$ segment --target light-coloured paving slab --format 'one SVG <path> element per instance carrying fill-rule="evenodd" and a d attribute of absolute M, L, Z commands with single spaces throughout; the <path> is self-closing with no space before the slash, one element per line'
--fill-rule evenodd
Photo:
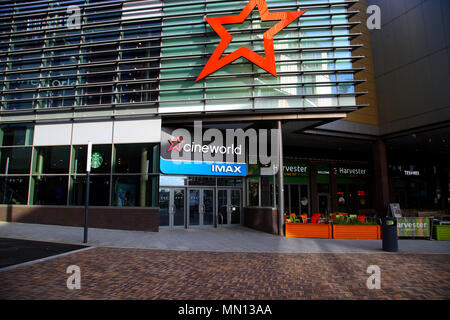
<path fill-rule="evenodd" d="M 227 252 L 292 253 L 382 253 L 382 240 L 346 240 L 285 238 L 242 227 L 211 228 L 176 229 L 172 230 L 164 229 L 157 233 L 134 231 L 111 230 L 90 228 L 88 245 L 99 247 L 132 248 L 145 249 Z M 45 225 L 0 222 L 0 237 L 74 244 L 81 244 L 83 239 L 83 228 Z M 444 254 L 450 254 L 450 241 L 416 240 L 399 240 L 399 253 Z"/>

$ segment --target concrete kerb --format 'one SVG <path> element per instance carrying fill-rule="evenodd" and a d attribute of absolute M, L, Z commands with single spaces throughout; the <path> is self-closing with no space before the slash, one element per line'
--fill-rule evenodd
<path fill-rule="evenodd" d="M 98 247 L 128 248 L 162 250 L 187 251 L 232 252 L 277 253 L 380 253 L 392 254 L 381 250 L 381 240 L 358 240 L 314 239 L 285 238 L 242 227 L 216 229 L 210 228 L 163 230 L 157 233 L 134 231 L 111 230 L 90 228 L 88 245 Z M 83 228 L 71 227 L 14 223 L 0 222 L 0 237 L 39 241 L 43 241 L 78 245 L 82 244 Z M 430 254 L 450 254 L 450 242 L 443 242 L 424 240 L 399 240 L 399 252 L 394 254 L 407 254 L 411 253 Z"/>

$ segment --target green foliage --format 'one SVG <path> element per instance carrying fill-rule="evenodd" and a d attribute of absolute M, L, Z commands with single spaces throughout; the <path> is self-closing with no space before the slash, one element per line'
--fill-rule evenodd
<path fill-rule="evenodd" d="M 377 223 L 375 222 L 368 222 L 364 223 L 360 221 L 356 218 L 348 218 L 341 216 L 340 216 L 333 220 L 333 224 L 338 225 L 377 225 Z"/>

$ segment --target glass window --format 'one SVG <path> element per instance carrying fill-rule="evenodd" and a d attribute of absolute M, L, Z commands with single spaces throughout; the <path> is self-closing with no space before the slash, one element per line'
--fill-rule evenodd
<path fill-rule="evenodd" d="M 33 100 L 25 101 L 19 100 L 17 101 L 9 102 L 5 102 L 4 105 L 4 109 L 7 110 L 18 110 L 29 109 L 33 109 L 34 105 L 34 101 Z"/>
<path fill-rule="evenodd" d="M 33 166 L 33 172 L 41 174 L 54 174 L 69 173 L 70 146 L 53 146 L 51 147 L 37 147 L 35 151 Z"/>
<path fill-rule="evenodd" d="M 28 200 L 28 194 L 29 176 L 23 176 L 19 177 L 15 176 L 16 177 L 0 177 L 0 202 L 3 204 L 19 204 L 26 205 Z"/>
<path fill-rule="evenodd" d="M 187 185 L 187 180 L 188 178 L 184 176 L 172 176 L 160 175 L 160 182 L 159 180 L 160 186 L 183 186 Z"/>
<path fill-rule="evenodd" d="M 242 187 L 242 179 L 238 178 L 217 178 L 217 185 L 220 186 L 229 186 L 238 187 Z"/>
<path fill-rule="evenodd" d="M 259 206 L 259 178 L 255 177 L 253 178 L 249 178 L 248 181 L 248 206 Z"/>
<path fill-rule="evenodd" d="M 273 203 L 273 181 L 272 183 L 273 178 L 271 177 L 261 177 L 261 206 L 264 207 L 271 207 Z"/>
<path fill-rule="evenodd" d="M 0 148 L 0 174 L 29 174 L 31 162 L 31 147 L 23 147 L 18 148 Z"/>
<path fill-rule="evenodd" d="M 158 178 L 157 176 L 151 176 L 143 175 L 141 176 L 113 176 L 112 193 L 112 206 L 121 207 L 156 207 L 158 204 L 159 193 Z"/>
<path fill-rule="evenodd" d="M 33 140 L 33 129 L 34 131 L 33 125 L 17 125 L 8 125 L 0 126 L 0 146 L 31 145 Z"/>
<path fill-rule="evenodd" d="M 110 184 L 110 175 L 107 176 L 91 176 L 90 179 L 89 202 L 90 206 L 109 206 Z M 81 206 L 85 205 L 86 181 L 86 176 L 72 176 L 71 180 L 72 184 L 69 205 Z"/>
<path fill-rule="evenodd" d="M 67 201 L 68 176 L 38 176 L 33 178 L 33 201 L 30 202 L 35 205 L 66 205 Z"/>
<path fill-rule="evenodd" d="M 154 172 L 158 172 L 157 160 L 159 156 L 159 152 L 158 147 L 152 144 L 126 144 L 122 145 L 115 145 L 115 154 L 114 173 L 141 173 L 145 174 Z"/>
<path fill-rule="evenodd" d="M 189 177 L 188 180 L 188 184 L 191 186 L 216 186 L 216 178 L 210 177 Z"/>
<path fill-rule="evenodd" d="M 91 162 L 91 174 L 106 173 L 110 173 L 111 169 L 111 157 L 112 145 L 93 145 L 92 150 L 92 157 L 96 160 Z M 81 173 L 86 173 L 87 148 L 86 144 L 82 146 L 73 146 L 73 155 L 71 172 L 76 174 Z"/>

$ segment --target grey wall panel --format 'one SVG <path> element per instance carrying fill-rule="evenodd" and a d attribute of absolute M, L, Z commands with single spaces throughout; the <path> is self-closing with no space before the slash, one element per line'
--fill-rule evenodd
<path fill-rule="evenodd" d="M 446 0 L 441 0 L 441 12 L 443 24 L 444 34 L 446 38 L 446 45 L 450 47 L 450 1 Z"/>
<path fill-rule="evenodd" d="M 102 122 L 90 122 L 74 123 L 73 130 L 73 145 L 81 145 L 86 144 L 90 141 L 95 144 L 108 144 L 112 143 L 113 129 L 113 121 L 104 121 Z"/>
<path fill-rule="evenodd" d="M 114 130 L 113 143 L 159 143 L 161 140 L 161 119 L 150 119 L 146 120 L 133 120 L 115 121 L 114 126 Z"/>
<path fill-rule="evenodd" d="M 36 124 L 34 131 L 34 146 L 48 146 L 69 145 L 71 144 L 72 134 L 72 123 L 59 123 L 55 124 Z"/>
<path fill-rule="evenodd" d="M 368 0 L 368 4 L 374 4 L 379 5 L 382 11 L 382 30 L 371 30 L 371 41 L 373 52 L 375 75 L 380 118 L 380 131 L 384 134 L 430 125 L 445 121 L 450 120 L 450 59 L 448 43 L 449 35 L 449 16 L 450 0 L 400 0 L 396 1 L 374 0 Z"/>
<path fill-rule="evenodd" d="M 443 16 L 441 1 L 433 1 L 427 1 L 421 6 L 424 18 L 424 23 L 425 39 L 427 43 L 427 53 L 429 54 L 441 49 L 446 46 L 445 26 Z M 446 0 L 448 4 L 450 1 Z"/>

